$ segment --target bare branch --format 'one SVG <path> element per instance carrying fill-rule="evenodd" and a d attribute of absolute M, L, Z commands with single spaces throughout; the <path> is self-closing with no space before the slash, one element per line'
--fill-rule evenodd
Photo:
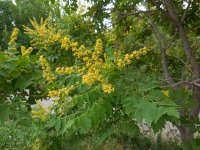
<path fill-rule="evenodd" d="M 200 79 L 196 79 L 198 80 L 190 81 L 180 81 L 176 83 L 167 85 L 165 86 L 161 86 L 161 88 L 165 88 L 169 87 L 176 88 L 181 88 L 186 87 L 191 88 L 195 86 L 200 87 L 200 82 L 199 84 L 200 80 Z"/>

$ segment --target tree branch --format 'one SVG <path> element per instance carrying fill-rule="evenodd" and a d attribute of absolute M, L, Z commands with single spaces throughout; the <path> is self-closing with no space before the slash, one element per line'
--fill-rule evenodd
<path fill-rule="evenodd" d="M 180 81 L 176 83 L 167 85 L 165 86 L 161 86 L 161 88 L 165 88 L 169 87 L 176 88 L 181 88 L 186 87 L 191 88 L 195 86 L 198 87 L 200 87 L 200 82 L 199 84 L 200 80 L 200 79 L 198 79 L 196 80 L 188 82 L 190 81 Z"/>

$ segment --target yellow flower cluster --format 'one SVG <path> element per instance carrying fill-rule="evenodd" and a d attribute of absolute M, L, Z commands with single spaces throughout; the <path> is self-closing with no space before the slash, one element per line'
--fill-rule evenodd
<path fill-rule="evenodd" d="M 66 67 L 59 67 L 54 71 L 58 74 L 65 75 L 77 74 L 82 76 L 82 84 L 86 84 L 91 86 L 97 82 L 101 84 L 102 88 L 105 93 L 109 93 L 114 91 L 113 85 L 108 83 L 105 77 L 108 70 L 114 66 L 121 68 L 125 67 L 125 66 L 130 64 L 135 59 L 140 59 L 141 56 L 145 55 L 148 51 L 146 47 L 143 48 L 137 51 L 134 51 L 129 54 L 122 55 L 122 51 L 118 51 L 114 53 L 115 57 L 114 64 L 110 59 L 106 52 L 103 51 L 103 43 L 101 39 L 97 39 L 93 50 L 87 50 L 84 45 L 79 45 L 77 42 L 71 41 L 71 39 L 56 32 L 53 28 L 48 21 L 41 20 L 40 25 L 36 20 L 30 21 L 35 29 L 31 29 L 25 26 L 25 32 L 28 34 L 33 36 L 32 45 L 39 45 L 45 48 L 47 48 L 56 42 L 60 44 L 61 49 L 67 50 L 71 50 L 74 56 L 80 60 L 81 62 L 80 66 Z M 43 70 L 44 77 L 47 81 L 52 82 L 55 78 L 51 71 L 50 66 L 42 55 L 39 60 Z M 63 88 L 56 91 L 50 91 L 48 96 L 53 97 L 62 96 L 62 93 L 67 93 L 71 91 L 67 88 Z"/>
<path fill-rule="evenodd" d="M 104 92 L 109 94 L 110 93 L 114 91 L 114 88 L 112 84 L 108 84 L 104 83 L 102 84 L 102 88 Z"/>
<path fill-rule="evenodd" d="M 35 142 L 31 144 L 28 146 L 32 149 L 30 150 L 42 150 L 40 149 L 44 150 L 48 150 L 48 144 L 42 140 L 38 138 L 34 141 Z"/>
<path fill-rule="evenodd" d="M 45 108 L 44 105 L 43 107 L 40 100 L 38 103 L 37 101 L 36 108 L 31 111 L 32 115 L 33 120 L 34 119 L 38 119 L 42 121 L 46 121 L 48 118 L 50 111 L 50 109 L 49 108 Z"/>
<path fill-rule="evenodd" d="M 65 75 L 69 75 L 73 73 L 74 72 L 73 67 L 59 67 L 57 68 L 56 69 L 56 73 L 58 74 Z"/>
<path fill-rule="evenodd" d="M 18 39 L 17 38 L 19 31 L 19 29 L 18 28 L 14 28 L 11 35 L 10 40 L 8 44 L 9 45 L 8 50 L 16 50 L 16 42 L 14 42 Z M 11 55 L 15 55 L 13 54 L 8 54 Z"/>
<path fill-rule="evenodd" d="M 49 83 L 53 82 L 56 78 L 55 77 L 51 72 L 51 69 L 45 58 L 44 58 L 42 54 L 39 59 L 39 62 L 43 70 L 43 76 Z"/>
<path fill-rule="evenodd" d="M 95 51 L 99 54 L 101 54 L 103 49 L 103 44 L 101 39 L 97 39 L 95 47 Z"/>
<path fill-rule="evenodd" d="M 133 51 L 133 52 L 129 54 L 124 54 L 126 55 L 122 58 L 118 58 L 113 61 L 117 64 L 117 65 L 119 68 L 123 68 L 124 67 L 128 64 L 131 64 L 132 60 L 135 59 L 140 59 L 140 57 L 147 54 L 148 50 L 145 46 L 144 48 L 142 48 L 137 51 Z M 117 57 L 121 57 L 121 53 L 120 52 L 116 52 L 115 55 Z"/>
<path fill-rule="evenodd" d="M 122 53 L 121 51 L 116 51 L 118 52 L 114 52 L 114 56 L 117 57 L 121 57 Z"/>
<path fill-rule="evenodd" d="M 89 50 L 86 50 L 84 54 L 88 56 L 86 57 L 85 55 L 82 59 L 85 63 L 85 67 L 87 67 L 83 70 L 88 72 L 84 73 L 81 74 L 83 74 L 82 79 L 82 83 L 85 84 L 90 85 L 90 86 L 97 82 L 100 82 L 102 86 L 102 90 L 106 93 L 109 93 L 114 91 L 114 87 L 110 84 L 106 83 L 106 82 L 103 75 L 102 70 L 110 69 L 111 65 L 106 63 L 106 61 L 104 61 L 101 59 L 101 55 L 103 55 L 105 59 L 108 59 L 108 57 L 106 53 L 103 54 L 103 44 L 101 39 L 97 39 L 95 47 L 95 51 L 89 51 L 89 53 L 86 52 Z"/>
<path fill-rule="evenodd" d="M 103 77 L 104 76 L 100 74 L 96 72 L 97 73 L 88 72 L 88 73 L 82 76 L 82 81 L 83 83 L 91 86 L 93 84 L 97 81 L 101 81 Z"/>
<path fill-rule="evenodd" d="M 14 30 L 12 32 L 9 43 L 8 44 L 10 45 L 14 43 L 15 43 L 16 39 L 17 41 L 18 32 L 19 34 L 19 29 L 18 28 L 14 28 Z"/>
<path fill-rule="evenodd" d="M 61 44 L 61 48 L 67 50 L 68 50 L 70 46 L 70 42 L 69 38 L 65 37 L 64 38 L 60 40 Z"/>
<path fill-rule="evenodd" d="M 73 85 L 67 88 L 62 88 L 58 90 L 53 90 L 48 92 L 48 96 L 52 98 L 63 97 L 74 89 L 74 86 Z"/>
<path fill-rule="evenodd" d="M 30 21 L 34 29 L 32 29 L 26 26 L 23 26 L 25 31 L 25 34 L 32 35 L 31 46 L 41 46 L 45 48 L 47 51 L 47 47 L 48 47 L 56 42 L 60 42 L 61 40 L 61 35 L 59 33 L 55 33 L 55 32 L 52 26 L 49 22 L 50 17 L 49 16 L 44 22 L 42 18 L 39 24 L 35 18 L 34 17 L 32 21 L 31 19 Z"/>
<path fill-rule="evenodd" d="M 72 51 L 76 51 L 77 50 L 78 42 L 73 42 L 70 44 Z"/>
<path fill-rule="evenodd" d="M 34 48 L 30 47 L 26 49 L 26 47 L 25 46 L 21 46 L 21 49 L 22 57 L 26 57 L 30 55 L 30 53 L 34 50 L 32 49 Z"/>
<path fill-rule="evenodd" d="M 161 91 L 165 96 L 169 96 L 169 91 L 167 90 L 163 90 Z"/>
<path fill-rule="evenodd" d="M 49 38 L 51 39 L 49 39 L 51 43 L 53 43 L 57 41 L 60 41 L 61 36 L 58 32 L 57 34 L 52 34 Z"/>

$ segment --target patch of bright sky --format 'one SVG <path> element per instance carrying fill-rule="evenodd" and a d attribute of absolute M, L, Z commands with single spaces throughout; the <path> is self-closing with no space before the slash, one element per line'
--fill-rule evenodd
<path fill-rule="evenodd" d="M 16 6 L 16 4 L 15 0 L 12 0 L 12 1 Z"/>

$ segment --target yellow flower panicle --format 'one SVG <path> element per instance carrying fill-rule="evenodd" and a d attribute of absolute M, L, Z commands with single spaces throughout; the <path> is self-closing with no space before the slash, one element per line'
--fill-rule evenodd
<path fill-rule="evenodd" d="M 125 61 L 124 61 L 121 59 L 117 59 L 113 62 L 115 62 L 119 68 L 121 68 L 125 67 L 126 64 Z"/>
<path fill-rule="evenodd" d="M 60 43 L 61 41 L 61 48 L 67 50 L 68 50 L 70 46 L 70 42 L 69 38 L 65 37 L 62 39 L 61 39 Z"/>
<path fill-rule="evenodd" d="M 30 46 L 27 50 L 25 46 L 21 46 L 21 49 L 22 57 L 26 57 L 30 55 L 30 54 L 33 50 L 32 46 L 31 48 Z"/>
<path fill-rule="evenodd" d="M 38 103 L 37 101 L 36 108 L 31 111 L 32 115 L 33 120 L 34 119 L 38 119 L 42 121 L 46 121 L 48 118 L 50 112 L 51 112 L 49 108 L 45 108 L 41 103 L 41 101 L 39 101 Z"/>
<path fill-rule="evenodd" d="M 62 88 L 57 90 L 53 90 L 48 92 L 48 96 L 52 98 L 63 97 L 69 93 L 73 90 L 74 90 L 74 86 L 73 85 L 67 88 Z"/>
<path fill-rule="evenodd" d="M 72 42 L 70 45 L 73 52 L 76 51 L 77 51 L 78 43 L 79 42 Z"/>
<path fill-rule="evenodd" d="M 147 54 L 148 50 L 145 46 L 144 48 L 142 48 L 137 51 L 133 51 L 133 52 L 129 54 L 125 54 L 125 55 L 122 59 L 121 56 L 120 50 L 119 52 L 115 52 L 114 54 L 116 58 L 117 57 L 114 61 L 119 68 L 122 68 L 126 66 L 127 65 L 132 64 L 130 63 L 134 60 L 132 59 L 140 59 L 140 57 Z"/>
<path fill-rule="evenodd" d="M 16 42 L 14 42 L 18 39 L 17 38 L 19 31 L 19 29 L 18 28 L 14 28 L 10 37 L 10 40 L 8 44 L 9 45 L 8 50 L 17 50 L 16 47 Z M 8 54 L 11 55 L 15 55 L 13 54 Z"/>
<path fill-rule="evenodd" d="M 96 72 L 97 73 L 88 72 L 88 73 L 82 76 L 82 80 L 83 84 L 86 84 L 91 86 L 92 85 L 97 81 L 101 81 L 103 77 L 104 76 L 100 74 Z"/>
<path fill-rule="evenodd" d="M 42 54 L 39 59 L 39 62 L 43 70 L 43 76 L 49 83 L 53 82 L 56 78 L 55 77 L 51 72 L 51 69 L 45 58 L 44 58 Z"/>
<path fill-rule="evenodd" d="M 19 34 L 19 29 L 18 28 L 14 28 L 14 30 L 12 32 L 9 43 L 8 44 L 10 45 L 14 43 L 15 43 L 16 39 L 17 41 L 18 32 Z"/>
<path fill-rule="evenodd" d="M 61 35 L 57 33 L 58 34 L 54 34 L 48 38 L 51 38 L 49 39 L 51 43 L 53 43 L 59 41 L 60 41 Z"/>
<path fill-rule="evenodd" d="M 96 42 L 95 47 L 95 51 L 99 54 L 101 54 L 103 49 L 103 44 L 101 39 L 97 39 Z"/>
<path fill-rule="evenodd" d="M 69 75 L 73 73 L 74 71 L 73 67 L 60 67 L 56 68 L 56 73 L 62 75 Z"/>
<path fill-rule="evenodd" d="M 46 50 L 48 50 L 48 47 L 52 45 L 56 42 L 60 42 L 59 43 L 62 41 L 61 34 L 57 33 L 53 27 L 49 20 L 50 20 L 51 16 L 50 16 L 44 21 L 42 18 L 40 22 L 37 22 L 37 21 L 34 17 L 32 21 L 31 19 L 30 21 L 34 29 L 32 29 L 26 26 L 23 26 L 25 31 L 24 33 L 32 36 L 31 45 L 32 46 L 38 46 L 42 47 Z"/>
<path fill-rule="evenodd" d="M 163 90 L 161 91 L 165 96 L 169 96 L 169 91 L 167 90 Z"/>
<path fill-rule="evenodd" d="M 114 88 L 112 84 L 103 83 L 102 86 L 102 88 L 104 92 L 109 94 L 110 93 L 114 91 Z"/>
<path fill-rule="evenodd" d="M 118 52 L 114 52 L 114 56 L 116 57 L 120 57 L 122 55 L 121 51 L 116 51 Z"/>

